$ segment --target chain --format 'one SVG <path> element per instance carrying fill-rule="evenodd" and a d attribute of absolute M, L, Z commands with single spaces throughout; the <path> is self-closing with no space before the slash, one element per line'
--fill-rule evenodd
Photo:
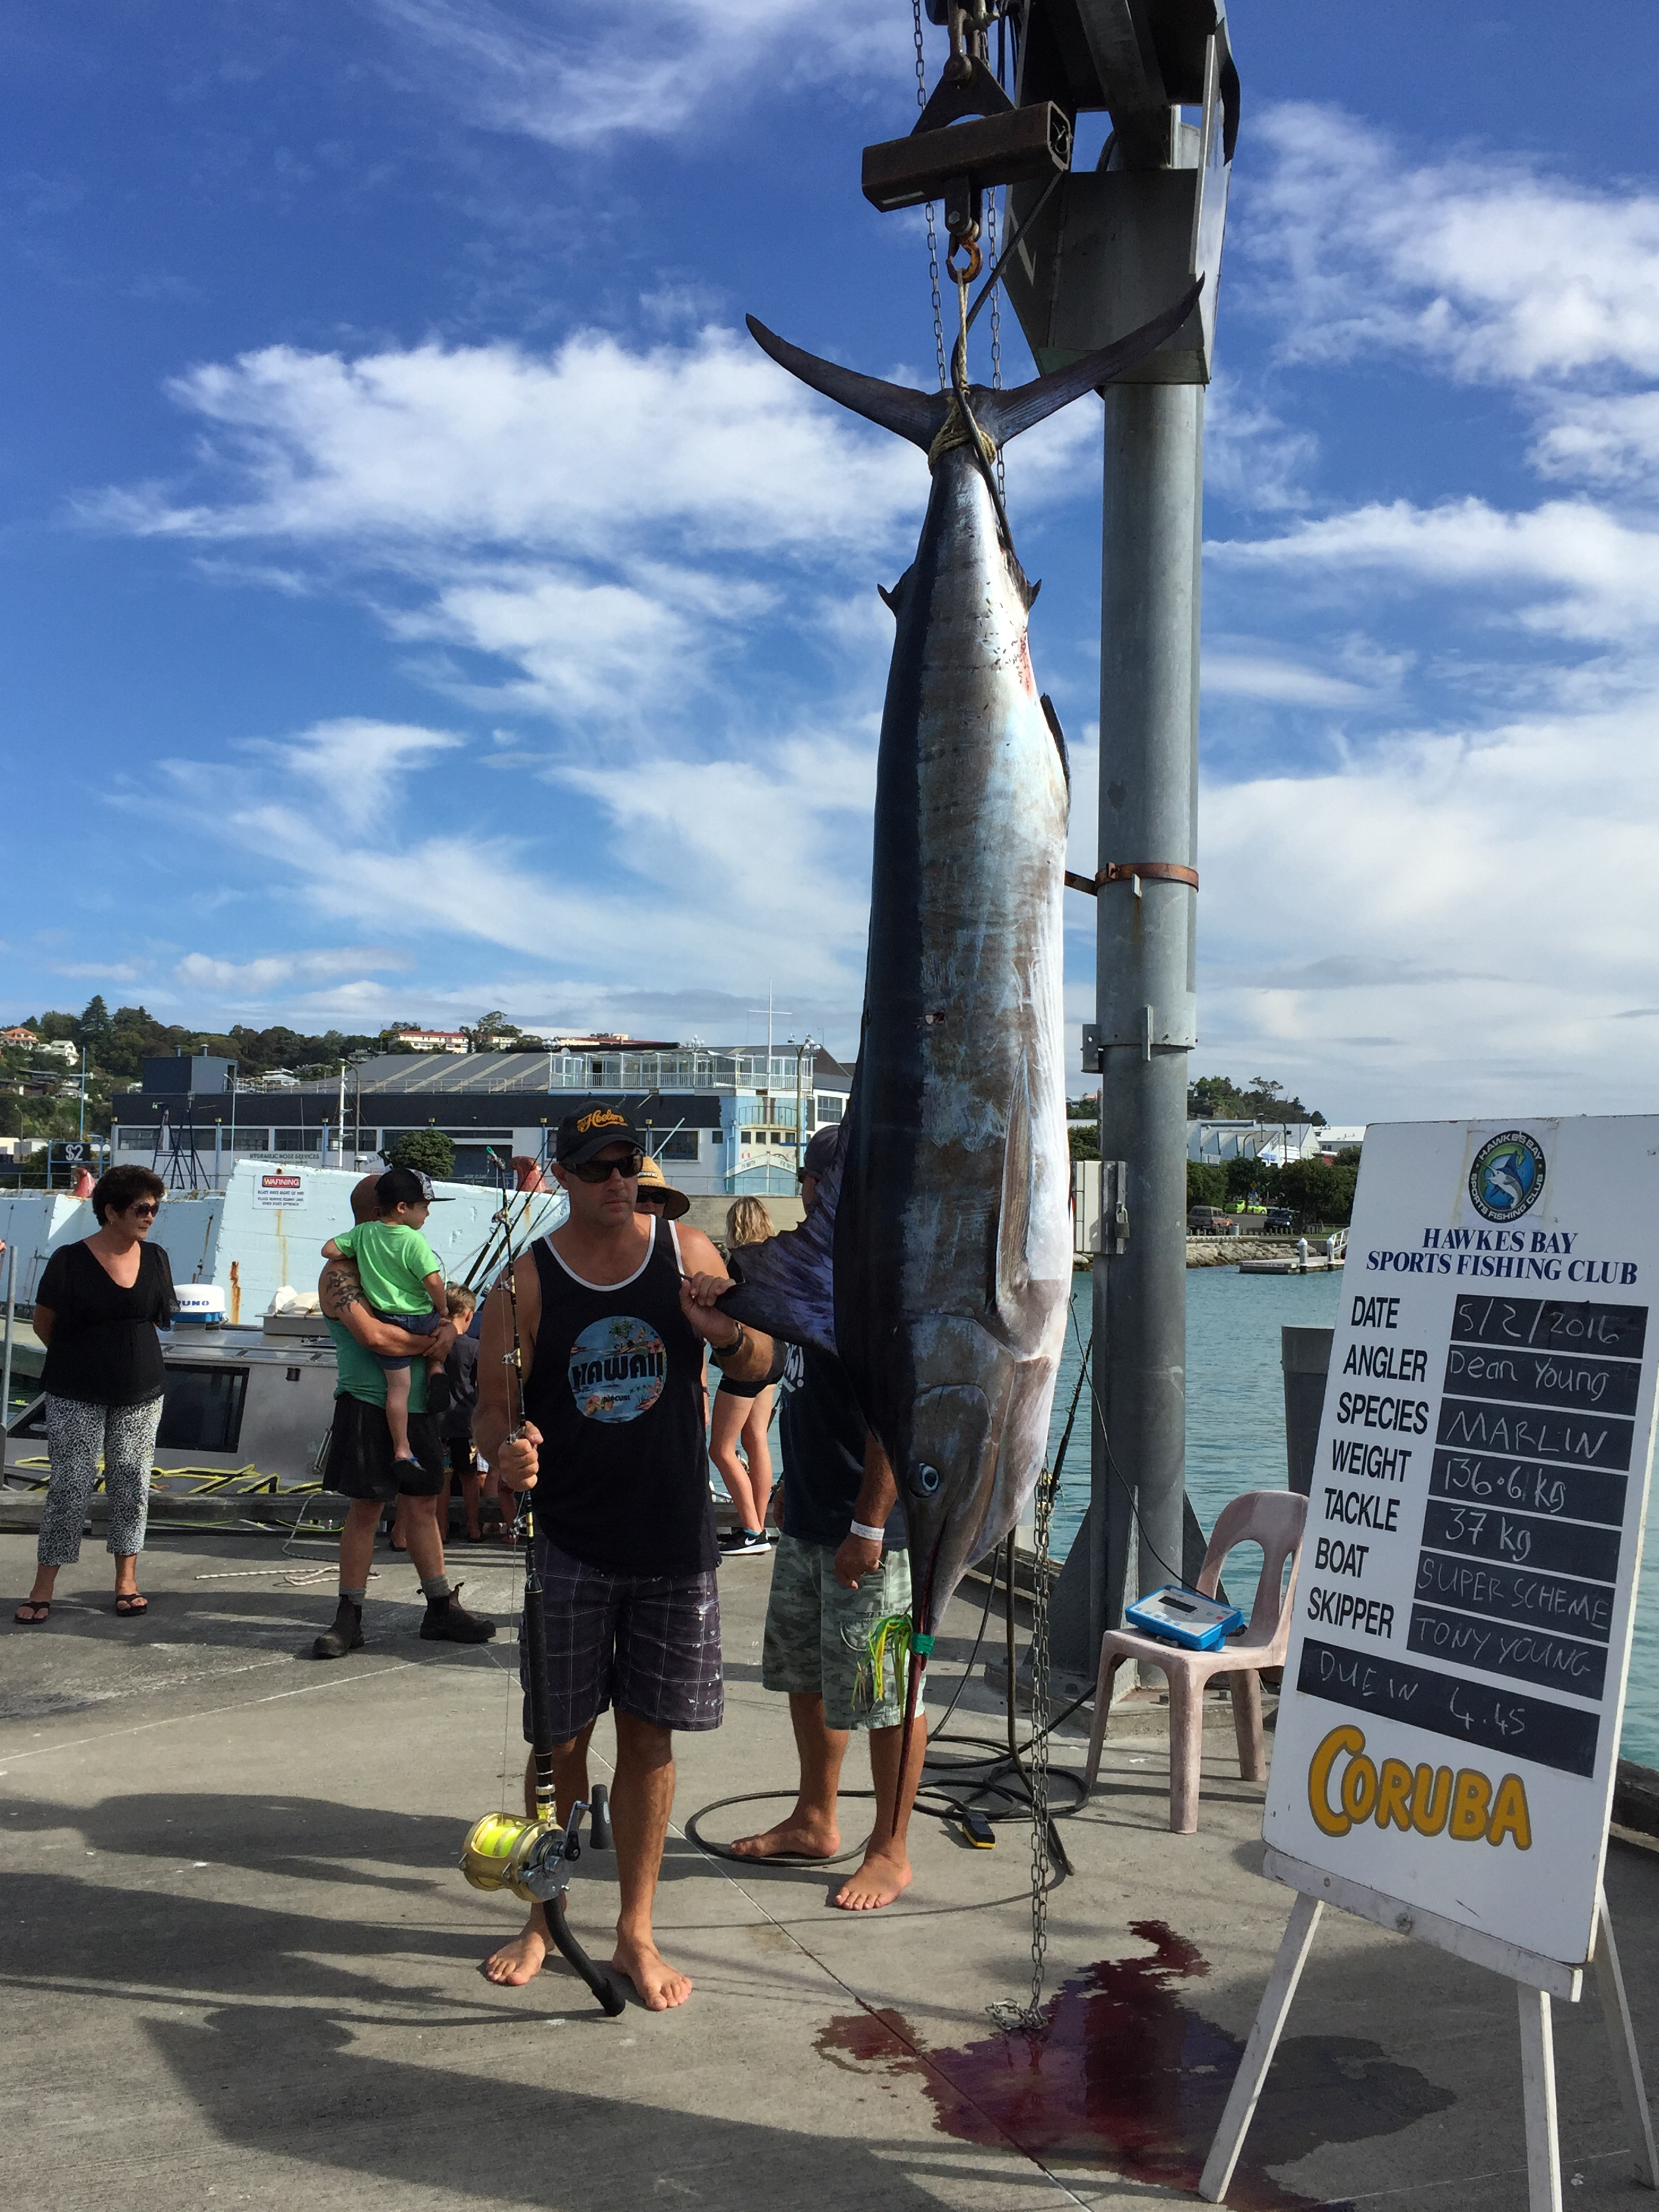
<path fill-rule="evenodd" d="M 1031 1709 L 1033 1736 L 1026 1761 L 1032 1802 L 1031 1859 L 1031 1985 L 1025 2024 L 1033 2029 L 1042 2025 L 1041 2008 L 1048 1939 L 1048 1897 L 1051 1869 L 1049 1849 L 1049 1734 L 1050 1715 L 1048 1613 L 1050 1527 L 1057 1485 L 1045 1468 L 1037 1487 L 1035 1516 L 1035 1561 L 1031 1638 Z"/>
<path fill-rule="evenodd" d="M 1043 1468 L 1035 1495 L 1035 1559 L 1030 1653 L 1031 1733 L 1020 1768 L 1030 1794 L 1032 1821 L 1030 1847 L 1031 1974 L 1029 2001 L 1023 2004 L 1009 2000 L 994 2002 L 986 2008 L 994 2024 L 1005 2031 L 1041 2032 L 1047 2025 L 1042 2010 L 1048 1943 L 1048 1893 L 1051 1876 L 1049 1782 L 1050 1678 L 1048 1643 L 1050 1535 L 1053 1510 L 1058 1487 L 1058 1471 Z"/>
<path fill-rule="evenodd" d="M 948 379 L 943 331 L 939 255 L 934 203 L 930 199 L 925 206 L 932 303 L 935 336 L 938 376 L 940 390 L 947 389 Z M 927 100 L 922 27 L 921 0 L 913 0 L 913 28 L 919 110 L 925 107 Z"/>

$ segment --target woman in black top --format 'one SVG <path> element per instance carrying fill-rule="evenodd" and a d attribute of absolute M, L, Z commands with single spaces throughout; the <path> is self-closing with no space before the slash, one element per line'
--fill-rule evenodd
<path fill-rule="evenodd" d="M 59 1568 L 78 1560 L 82 1530 L 102 1458 L 110 1513 L 107 1547 L 115 1557 L 115 1611 L 125 1618 L 148 1610 L 136 1584 L 136 1555 L 143 1547 L 153 1456 L 166 1380 L 156 1326 L 169 1324 L 176 1302 L 167 1252 L 146 1243 L 165 1189 L 158 1176 L 143 1168 L 120 1165 L 103 1176 L 91 1194 L 99 1228 L 93 1236 L 53 1253 L 37 1285 L 33 1328 L 47 1351 L 42 1372 L 52 1473 L 40 1527 L 37 1572 L 30 1598 L 15 1613 L 18 1623 L 38 1626 L 47 1620 Z"/>

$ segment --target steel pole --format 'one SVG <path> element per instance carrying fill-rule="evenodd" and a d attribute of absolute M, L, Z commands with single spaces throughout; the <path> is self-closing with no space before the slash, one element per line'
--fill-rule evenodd
<path fill-rule="evenodd" d="M 1091 1464 L 1090 1650 L 1138 1592 L 1182 1577 L 1185 1430 L 1187 1054 L 1195 1042 L 1195 891 L 1186 883 L 1139 878 L 1099 886 L 1096 1011 L 1101 1042 L 1101 1157 L 1126 1163 L 1128 1233 L 1121 1251 L 1102 1254 L 1094 1271 L 1096 1417 Z M 1099 820 L 1099 863 L 1195 865 L 1203 391 L 1190 383 L 1116 386 L 1106 389 Z"/>

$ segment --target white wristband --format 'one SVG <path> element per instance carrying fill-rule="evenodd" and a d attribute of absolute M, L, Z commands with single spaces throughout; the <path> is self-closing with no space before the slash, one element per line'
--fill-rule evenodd
<path fill-rule="evenodd" d="M 884 1528 L 874 1527 L 861 1523 L 854 1519 L 850 1523 L 850 1534 L 865 1540 L 878 1544 L 884 1544 Z"/>

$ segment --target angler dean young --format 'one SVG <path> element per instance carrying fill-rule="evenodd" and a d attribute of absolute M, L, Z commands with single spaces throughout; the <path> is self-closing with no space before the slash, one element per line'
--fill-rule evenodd
<path fill-rule="evenodd" d="M 611 1797 L 622 1902 L 611 1965 L 631 1979 L 648 2009 L 684 2002 L 693 1985 L 656 1950 L 652 1911 L 674 1790 L 672 1731 L 713 1729 L 723 1717 L 716 1553 L 707 1467 L 703 1391 L 705 1346 L 734 1381 L 758 1379 L 770 1372 L 773 1341 L 720 1312 L 714 1301 L 733 1286 L 708 1238 L 695 1228 L 636 1211 L 643 1137 L 616 1108 L 593 1103 L 560 1122 L 551 1173 L 569 1197 L 569 1218 L 520 1257 L 486 1304 L 478 1369 L 477 1448 L 507 1490 L 534 1492 L 536 1559 L 544 1587 L 558 1820 L 588 1795 L 586 1750 L 598 1717 L 613 1706 L 617 1744 Z M 551 1938 L 538 1904 L 520 1934 L 486 1963 L 490 1979 L 516 1986 L 539 1972 Z M 526 1771 L 526 1809 L 534 1814 L 533 1765 Z"/>

